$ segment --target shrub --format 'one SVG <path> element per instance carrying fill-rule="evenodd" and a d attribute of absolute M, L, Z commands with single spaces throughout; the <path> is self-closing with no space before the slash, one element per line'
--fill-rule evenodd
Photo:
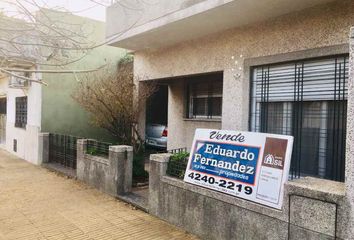
<path fill-rule="evenodd" d="M 89 147 L 88 146 L 87 151 L 86 153 L 90 155 L 98 155 L 98 153 L 97 148 L 93 147 Z"/>
<path fill-rule="evenodd" d="M 142 150 L 134 154 L 133 161 L 133 178 L 137 179 L 142 178 L 148 178 L 149 174 L 145 169 L 145 162 L 144 151 Z"/>
<path fill-rule="evenodd" d="M 188 162 L 189 153 L 187 152 L 180 152 L 172 155 L 168 163 L 167 173 L 168 175 L 176 177 L 182 179 L 184 178 L 185 170 L 187 166 Z"/>

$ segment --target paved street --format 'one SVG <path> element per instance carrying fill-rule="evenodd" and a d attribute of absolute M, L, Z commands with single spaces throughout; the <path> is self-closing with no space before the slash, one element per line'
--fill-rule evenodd
<path fill-rule="evenodd" d="M 134 210 L 131 206 L 117 200 L 72 179 L 68 179 L 55 173 L 40 167 L 32 165 L 5 152 L 0 149 L 0 240 L 23 239 L 29 240 L 34 239 L 73 239 L 77 240 L 98 239 L 102 240 L 111 239 L 195 239 L 196 238 L 173 226 L 149 215 L 139 210 Z"/>

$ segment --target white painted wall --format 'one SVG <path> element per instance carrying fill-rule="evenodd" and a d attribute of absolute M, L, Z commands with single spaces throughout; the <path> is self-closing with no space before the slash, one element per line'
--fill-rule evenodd
<path fill-rule="evenodd" d="M 40 133 L 41 125 L 41 96 L 42 92 L 41 89 L 41 85 L 36 83 L 32 83 L 28 89 L 14 89 L 8 87 L 8 79 L 2 79 L 0 83 L 0 96 L 6 95 L 7 99 L 7 110 L 6 133 L 6 145 L 2 146 L 9 152 L 34 164 L 40 164 L 38 154 L 38 134 Z M 27 121 L 27 125 L 25 129 L 15 127 L 15 109 L 16 105 L 15 101 L 16 97 L 21 97 L 24 96 L 28 96 Z M 17 141 L 17 150 L 15 153 L 13 150 L 13 143 L 15 138 Z"/>

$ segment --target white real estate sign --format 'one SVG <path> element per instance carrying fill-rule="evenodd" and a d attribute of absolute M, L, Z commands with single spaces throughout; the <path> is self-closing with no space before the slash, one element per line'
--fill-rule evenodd
<path fill-rule="evenodd" d="M 222 130 L 196 129 L 191 152 L 185 174 L 184 181 L 225 193 L 275 208 L 282 209 L 284 184 L 288 178 L 293 141 L 293 136 L 248 132 L 242 132 Z"/>

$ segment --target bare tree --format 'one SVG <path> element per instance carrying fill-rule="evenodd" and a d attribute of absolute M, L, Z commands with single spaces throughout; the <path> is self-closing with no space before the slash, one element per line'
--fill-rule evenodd
<path fill-rule="evenodd" d="M 80 81 L 79 85 L 73 95 L 73 97 L 84 109 L 90 113 L 92 122 L 96 126 L 106 129 L 115 137 L 120 144 L 126 144 L 134 146 L 134 152 L 139 152 L 144 143 L 137 128 L 138 117 L 141 110 L 147 99 L 156 91 L 157 87 L 153 82 L 140 85 L 138 90 L 134 82 L 132 58 L 126 57 L 121 60 L 116 69 L 109 68 L 105 68 L 99 71 L 87 74 L 84 80 Z"/>
<path fill-rule="evenodd" d="M 27 63 L 45 66 L 64 66 L 69 64 L 82 58 L 87 52 L 86 50 L 94 45 L 94 43 L 87 41 L 87 34 L 83 31 L 82 26 L 69 23 L 63 19 L 58 19 L 50 9 L 41 8 L 34 0 L 30 1 L 24 0 L 10 0 L 12 1 L 1 0 L 16 9 L 16 16 L 8 17 L 5 12 L 0 14 L 0 53 L 2 57 L 10 59 L 19 59 L 22 61 L 29 61 Z M 33 7 L 36 12 L 30 11 L 29 6 Z"/>
<path fill-rule="evenodd" d="M 88 28 L 85 23 L 73 23 L 65 16 L 69 16 L 73 13 L 63 8 L 49 8 L 45 0 L 0 0 L 0 74 L 12 75 L 18 70 L 11 68 L 13 62 L 20 62 L 35 68 L 36 72 L 40 72 L 44 69 L 52 69 L 51 73 L 75 73 L 77 69 L 69 69 L 71 64 L 79 61 L 83 59 L 94 49 L 106 45 L 107 41 L 103 40 L 98 42 L 94 41 L 89 37 L 93 30 Z M 114 3 L 118 3 L 122 7 L 131 10 L 128 4 L 120 4 L 120 2 L 113 0 L 88 0 L 92 7 L 100 5 L 106 7 Z M 133 27 L 135 25 L 135 21 L 131 26 L 127 26 L 127 29 L 111 37 L 116 37 Z M 95 71 L 103 66 L 97 66 L 96 68 L 85 71 Z M 17 77 L 32 81 L 32 79 L 17 75 Z M 142 8 L 135 11 L 142 12 Z M 1 8 L 2 6 L 6 6 L 6 8 Z M 136 0 L 138 2 L 144 0 Z M 83 6 L 83 9 L 88 6 Z M 54 72 L 53 68 L 57 69 Z"/>
<path fill-rule="evenodd" d="M 69 69 L 71 64 L 81 60 L 94 49 L 106 45 L 106 39 L 99 42 L 92 41 L 91 35 L 93 30 L 86 26 L 85 22 L 74 23 L 68 18 L 72 13 L 64 9 L 53 9 L 44 4 L 46 0 L 0 0 L 0 73 L 10 75 L 39 83 L 44 83 L 40 80 L 36 80 L 23 76 L 20 72 L 34 73 L 38 72 L 57 73 L 74 73 L 79 86 L 73 97 L 85 109 L 91 113 L 92 121 L 95 125 L 106 129 L 114 135 L 121 144 L 133 144 L 135 150 L 139 150 L 143 141 L 137 129 L 137 118 L 142 105 L 145 101 L 155 90 L 155 86 L 151 84 L 143 84 L 138 87 L 134 85 L 133 76 L 132 58 L 123 58 L 118 67 L 98 66 L 93 69 Z M 125 11 L 137 11 L 143 16 L 143 7 L 135 7 L 141 4 L 149 4 L 143 0 L 129 1 L 103 0 L 88 0 L 89 2 L 106 7 L 113 3 L 117 4 Z M 133 27 L 141 19 L 138 17 L 122 30 L 110 38 L 118 37 Z M 1 9 L 1 2 L 14 9 L 15 14 L 11 14 L 5 9 Z M 12 67 L 14 62 L 21 62 L 28 66 L 27 69 Z M 91 72 L 77 77 L 75 73 L 86 73 Z"/>

